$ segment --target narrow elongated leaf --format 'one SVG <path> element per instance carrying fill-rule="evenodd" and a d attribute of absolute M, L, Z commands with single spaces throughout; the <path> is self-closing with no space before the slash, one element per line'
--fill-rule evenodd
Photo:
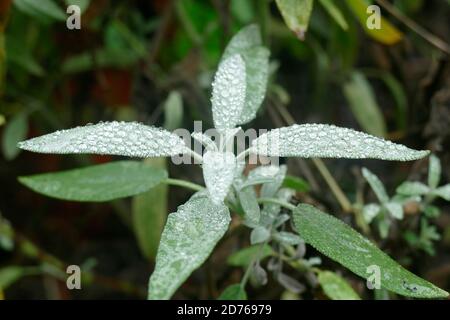
<path fill-rule="evenodd" d="M 7 160 L 11 160 L 15 158 L 21 150 L 17 147 L 17 143 L 26 138 L 28 127 L 28 121 L 27 117 L 24 113 L 20 113 L 11 119 L 11 121 L 7 123 L 2 139 L 3 154 Z"/>
<path fill-rule="evenodd" d="M 296 35 L 299 39 L 303 40 L 306 32 L 308 28 L 309 22 L 313 7 L 313 0 L 276 0 L 277 5 L 282 15 L 284 20 L 287 25 Z"/>
<path fill-rule="evenodd" d="M 57 20 L 64 21 L 67 17 L 64 12 L 54 1 L 50 0 L 40 0 L 38 1 L 34 0 L 15 0 L 14 3 L 19 9 L 26 13 L 34 13 L 31 15 L 44 15 L 53 19 Z"/>
<path fill-rule="evenodd" d="M 244 107 L 246 94 L 246 70 L 244 61 L 240 55 L 236 54 L 221 62 L 219 66 L 214 79 L 211 99 L 212 105 L 213 117 L 215 128 L 219 130 L 235 128 L 238 123 L 240 116 Z"/>
<path fill-rule="evenodd" d="M 149 285 L 149 299 L 169 299 L 181 284 L 188 278 L 191 273 L 201 265 L 205 261 L 212 251 L 217 243 L 223 236 L 228 228 L 230 220 L 229 212 L 227 207 L 223 205 L 215 205 L 208 197 L 196 197 L 191 199 L 183 205 L 178 208 L 177 212 L 170 214 L 161 237 L 161 240 L 156 259 L 156 265 L 153 273 L 150 278 Z"/>
<path fill-rule="evenodd" d="M 353 229 L 339 220 L 317 209 L 310 205 L 300 204 L 293 213 L 294 223 L 296 228 L 302 238 L 308 243 L 325 255 L 341 264 L 356 274 L 364 278 L 368 278 L 373 275 L 369 268 L 379 268 L 380 274 L 381 286 L 385 288 L 401 295 L 420 298 L 444 298 L 448 296 L 448 293 L 440 289 L 427 281 L 416 276 L 402 267 L 379 249 L 370 241 L 358 233 Z"/>
<path fill-rule="evenodd" d="M 203 158 L 203 174 L 206 186 L 208 190 L 211 200 L 216 204 L 222 203 L 227 195 L 230 187 L 233 181 L 236 165 L 236 158 L 234 154 L 230 152 L 225 152 L 207 151 Z"/>
<path fill-rule="evenodd" d="M 19 181 L 23 184 L 36 192 L 52 197 L 65 200 L 98 202 L 111 200 L 139 194 L 145 192 L 159 184 L 167 178 L 167 174 L 166 170 L 151 167 L 142 163 L 134 161 L 118 161 L 115 162 L 53 173 L 40 174 L 31 176 L 19 177 Z"/>
<path fill-rule="evenodd" d="M 429 159 L 429 164 L 428 181 L 428 185 L 432 188 L 436 188 L 439 184 L 441 173 L 441 164 L 439 158 L 432 154 Z"/>
<path fill-rule="evenodd" d="M 346 20 L 338 6 L 336 4 L 334 0 L 319 0 L 320 3 L 324 8 L 327 12 L 343 30 L 347 30 L 348 29 L 348 25 Z"/>
<path fill-rule="evenodd" d="M 432 194 L 436 195 L 448 201 L 450 201 L 450 184 L 447 184 L 447 185 L 440 187 L 432 191 Z"/>
<path fill-rule="evenodd" d="M 29 270 L 33 270 L 30 268 L 19 266 L 9 266 L 1 269 L 0 270 L 0 290 L 4 290 L 24 276 L 30 273 Z"/>
<path fill-rule="evenodd" d="M 318 280 L 322 288 L 327 296 L 333 300 L 359 300 L 361 299 L 357 293 L 354 290 L 348 283 L 348 282 L 341 277 L 335 273 L 330 271 L 323 271 L 319 273 Z"/>
<path fill-rule="evenodd" d="M 255 191 L 252 187 L 245 187 L 247 188 L 242 188 L 238 191 L 238 195 L 240 203 L 245 214 L 246 221 L 253 225 L 259 224 L 260 218 L 260 208 L 257 199 Z"/>
<path fill-rule="evenodd" d="M 147 257 L 153 259 L 155 258 L 161 234 L 166 220 L 167 212 L 168 190 L 167 184 L 159 184 L 159 185 L 144 193 L 134 197 L 132 203 L 132 216 L 134 230 L 142 253 Z M 162 170 L 166 170 L 166 158 L 157 158 L 155 159 L 148 159 L 144 160 L 144 164 L 154 168 L 158 168 Z"/>
<path fill-rule="evenodd" d="M 284 180 L 283 183 L 282 187 L 287 188 L 294 190 L 298 192 L 308 192 L 310 188 L 310 187 L 307 181 L 301 178 L 287 175 Z"/>
<path fill-rule="evenodd" d="M 393 143 L 389 141 L 347 128 L 342 128 L 330 125 L 318 124 L 312 124 L 298 125 L 296 124 L 292 126 L 274 129 L 252 141 L 252 151 L 258 154 L 269 156 L 274 156 L 291 157 L 289 156 L 308 158 L 314 157 L 329 158 L 350 158 L 357 159 L 368 158 L 388 160 L 408 161 L 422 158 L 428 155 L 430 151 L 419 151 L 408 148 L 402 145 Z"/>
<path fill-rule="evenodd" d="M 171 156 L 186 152 L 186 147 L 184 141 L 176 135 L 160 128 L 150 127 L 142 124 L 131 122 L 115 122 L 107 122 L 64 130 L 45 135 L 19 143 L 19 147 L 25 150 L 42 153 L 71 154 L 87 153 L 88 154 L 101 154 L 120 155 L 132 157 L 148 157 Z"/>
<path fill-rule="evenodd" d="M 367 181 L 375 194 L 381 203 L 385 203 L 390 200 L 389 199 L 389 198 L 386 191 L 384 186 L 380 179 L 374 174 L 366 168 L 362 168 L 362 173 L 364 177 Z"/>
<path fill-rule="evenodd" d="M 222 60 L 226 59 L 236 54 L 240 54 L 245 62 L 246 72 L 246 91 L 245 104 L 239 119 L 238 124 L 244 124 L 254 119 L 259 108 L 264 98 L 267 85 L 269 70 L 269 52 L 262 44 L 260 31 L 258 25 L 249 25 L 241 30 L 233 37 L 225 50 Z"/>
<path fill-rule="evenodd" d="M 343 90 L 353 114 L 361 127 L 368 133 L 381 137 L 386 136 L 386 125 L 382 114 L 375 98 L 374 93 L 370 84 L 362 73 L 354 71 L 351 75 L 350 80 L 344 85 Z"/>
<path fill-rule="evenodd" d="M 247 295 L 244 289 L 241 284 L 234 284 L 229 286 L 222 292 L 223 293 L 219 296 L 218 300 L 247 300 Z"/>
<path fill-rule="evenodd" d="M 361 25 L 367 34 L 375 40 L 387 45 L 392 45 L 396 43 L 402 39 L 403 35 L 398 29 L 387 20 L 381 16 L 380 19 L 380 28 L 369 28 L 367 24 L 369 17 L 373 15 L 373 13 L 368 14 L 367 11 L 369 5 L 372 4 L 372 1 L 360 0 L 346 0 L 345 2 L 359 21 Z"/>
<path fill-rule="evenodd" d="M 261 261 L 266 258 L 274 254 L 273 249 L 268 245 L 266 244 L 262 246 L 260 245 L 256 245 L 245 248 L 238 251 L 230 255 L 227 260 L 227 263 L 232 266 L 239 267 L 247 267 L 251 263 L 253 259 L 259 258 Z"/>
<path fill-rule="evenodd" d="M 403 195 L 412 196 L 417 196 L 424 195 L 430 192 L 430 188 L 426 185 L 420 182 L 412 182 L 406 181 L 399 186 L 397 187 L 396 192 Z"/>

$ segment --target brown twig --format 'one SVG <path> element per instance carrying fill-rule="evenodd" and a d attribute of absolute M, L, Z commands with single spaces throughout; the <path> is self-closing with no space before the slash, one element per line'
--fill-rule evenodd
<path fill-rule="evenodd" d="M 450 45 L 424 28 L 408 17 L 406 16 L 393 5 L 385 0 L 376 0 L 377 3 L 385 9 L 393 16 L 432 45 L 434 46 L 446 54 L 450 54 Z"/>

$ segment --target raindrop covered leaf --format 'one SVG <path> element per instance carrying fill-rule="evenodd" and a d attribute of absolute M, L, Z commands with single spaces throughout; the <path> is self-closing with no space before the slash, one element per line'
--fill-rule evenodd
<path fill-rule="evenodd" d="M 190 199 L 184 205 L 180 206 L 176 212 L 169 215 L 161 239 L 156 259 L 155 269 L 150 278 L 149 285 L 149 299 L 169 299 L 181 284 L 188 278 L 190 274 L 202 264 L 209 256 L 217 243 L 223 236 L 228 228 L 230 220 L 230 216 L 228 208 L 223 205 L 216 205 L 207 197 L 203 197 L 197 196 Z"/>
<path fill-rule="evenodd" d="M 186 152 L 186 146 L 183 140 L 178 136 L 163 129 L 132 122 L 115 122 L 106 122 L 59 131 L 38 137 L 19 143 L 19 147 L 25 150 L 42 153 L 67 154 L 99 154 L 118 155 L 144 158 L 148 157 L 171 156 Z"/>
<path fill-rule="evenodd" d="M 230 187 L 233 181 L 236 165 L 236 159 L 234 154 L 230 152 L 225 152 L 207 151 L 203 158 L 203 174 L 206 186 L 208 190 L 211 199 L 214 203 L 219 204 L 223 202 L 228 193 Z"/>
<path fill-rule="evenodd" d="M 19 177 L 19 181 L 26 186 L 36 192 L 47 196 L 65 200 L 76 201 L 103 202 L 139 194 L 145 192 L 159 184 L 167 178 L 167 173 L 165 170 L 152 167 L 136 161 L 118 161 L 109 163 L 91 166 L 79 169 L 27 176 Z"/>
<path fill-rule="evenodd" d="M 245 63 L 246 71 L 246 91 L 245 104 L 239 119 L 238 124 L 244 124 L 254 119 L 259 108 L 264 98 L 267 86 L 269 71 L 269 57 L 270 53 L 268 49 L 262 46 L 260 30 L 257 25 L 249 25 L 241 30 L 233 37 L 225 50 L 222 60 L 226 59 L 236 54 L 240 54 Z"/>
<path fill-rule="evenodd" d="M 447 292 L 438 288 L 429 282 L 413 274 L 402 267 L 387 255 L 379 249 L 370 241 L 341 221 L 336 218 L 325 213 L 310 205 L 304 204 L 300 204 L 293 213 L 295 227 L 302 238 L 309 244 L 326 256 L 336 261 L 356 274 L 366 279 L 374 274 L 368 271 L 368 267 L 375 266 L 379 268 L 381 277 L 380 282 L 382 287 L 389 290 L 405 296 L 421 298 L 444 298 L 448 296 Z"/>
<path fill-rule="evenodd" d="M 246 88 L 246 70 L 245 63 L 241 56 L 237 54 L 222 61 L 219 66 L 214 79 L 211 99 L 214 124 L 216 129 L 221 130 L 234 128 L 239 123 L 239 119 L 245 104 Z"/>
<path fill-rule="evenodd" d="M 361 159 L 366 158 L 388 160 L 408 161 L 422 158 L 428 155 L 430 151 L 420 151 L 373 136 L 347 128 L 342 128 L 330 125 L 318 124 L 308 124 L 300 125 L 296 124 L 291 126 L 274 129 L 252 141 L 252 151 L 258 154 L 268 156 L 295 157 L 311 158 L 315 157 L 324 158 L 338 158 Z"/>

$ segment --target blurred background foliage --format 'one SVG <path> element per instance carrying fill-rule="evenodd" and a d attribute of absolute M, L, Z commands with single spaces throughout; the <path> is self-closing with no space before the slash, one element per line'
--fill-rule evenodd
<path fill-rule="evenodd" d="M 276 0 L 123 0 L 1 0 L 0 5 L 0 132 L 2 155 L 0 159 L 0 297 L 26 299 L 144 298 L 160 234 L 167 215 L 188 198 L 189 193 L 180 189 L 161 186 L 137 197 L 108 204 L 87 204 L 50 199 L 31 192 L 17 182 L 17 176 L 59 170 L 112 161 L 110 156 L 69 156 L 20 154 L 16 146 L 18 141 L 57 130 L 104 120 L 139 121 L 172 129 L 180 127 L 192 129 L 194 120 L 202 120 L 204 130 L 211 127 L 210 84 L 224 47 L 231 36 L 244 26 L 254 22 L 261 26 L 264 41 L 271 51 L 271 74 L 268 91 L 259 117 L 250 125 L 255 128 L 272 128 L 292 123 L 320 122 L 355 128 L 402 143 L 414 148 L 432 150 L 442 162 L 442 183 L 448 182 L 450 175 L 450 64 L 450 2 L 446 0 L 375 0 L 382 9 L 383 19 L 380 31 L 366 28 L 368 0 Z M 442 200 L 434 202 L 442 213 L 428 220 L 424 229 L 420 210 L 405 208 L 405 218 L 391 226 L 389 236 L 381 238 L 374 229 L 357 222 L 351 211 L 375 199 L 358 169 L 364 165 L 377 174 L 390 194 L 404 179 L 426 181 L 428 160 L 406 163 L 336 160 L 319 165 L 297 159 L 288 162 L 290 175 L 304 178 L 310 190 L 296 193 L 298 200 L 315 204 L 356 226 L 399 262 L 447 291 L 450 287 L 450 213 L 448 203 Z M 242 270 L 225 264 L 228 255 L 248 245 L 248 235 L 244 229 L 232 228 L 208 262 L 180 289 L 175 298 L 216 298 L 224 287 L 242 277 Z M 271 281 L 264 289 L 254 288 L 248 296 L 256 298 L 325 298 L 324 293 L 311 281 L 293 273 L 297 280 L 308 283 L 308 290 L 301 295 L 295 295 Z M 170 176 L 203 183 L 198 168 L 172 165 L 169 160 L 145 160 L 151 165 L 169 169 Z M 364 283 L 325 258 L 322 263 L 345 277 L 363 298 L 397 298 L 364 290 Z M 65 267 L 71 264 L 81 265 L 83 272 L 83 289 L 68 291 L 65 285 Z M 68 30 L 66 8 L 71 3 L 81 7 L 81 30 Z M 426 230 L 426 245 L 417 244 Z M 289 180 L 298 184 L 304 180 Z"/>

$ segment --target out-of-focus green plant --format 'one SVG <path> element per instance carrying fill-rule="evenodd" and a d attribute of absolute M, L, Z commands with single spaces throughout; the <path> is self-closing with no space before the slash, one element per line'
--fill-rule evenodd
<path fill-rule="evenodd" d="M 434 248 L 433 241 L 439 240 L 440 236 L 435 226 L 431 225 L 429 220 L 439 217 L 440 209 L 432 203 L 437 198 L 441 198 L 450 202 L 450 184 L 439 186 L 441 171 L 440 161 L 435 155 L 431 155 L 429 159 L 428 176 L 428 183 L 406 181 L 396 188 L 396 193 L 391 199 L 387 194 L 386 190 L 379 178 L 367 169 L 363 168 L 363 175 L 366 179 L 377 197 L 379 203 L 374 203 L 366 204 L 363 208 L 363 214 L 367 223 L 374 223 L 377 227 L 382 238 L 387 238 L 390 227 L 394 219 L 399 220 L 404 219 L 404 207 L 408 207 L 418 208 L 414 214 L 421 214 L 419 233 L 417 234 L 410 230 L 405 230 L 404 237 L 409 244 L 413 247 L 423 250 L 431 255 L 434 255 Z"/>

